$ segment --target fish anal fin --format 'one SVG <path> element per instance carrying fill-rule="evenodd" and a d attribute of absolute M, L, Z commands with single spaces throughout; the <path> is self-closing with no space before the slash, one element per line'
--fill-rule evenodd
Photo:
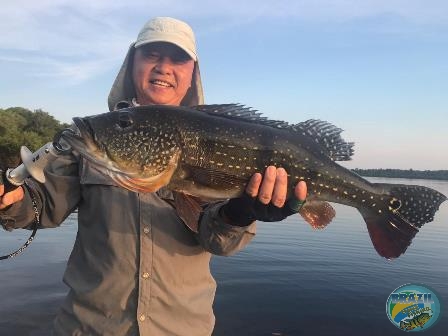
<path fill-rule="evenodd" d="M 205 203 L 200 199 L 196 197 L 182 193 L 178 192 L 173 192 L 174 202 L 177 213 L 182 220 L 189 229 L 196 233 L 198 232 L 198 224 L 201 213 L 203 209 L 201 205 Z"/>
<path fill-rule="evenodd" d="M 304 220 L 310 224 L 313 229 L 322 229 L 326 227 L 332 220 L 335 217 L 336 213 L 334 209 L 328 202 L 313 200 L 308 200 L 303 206 L 298 213 L 304 218 Z"/>

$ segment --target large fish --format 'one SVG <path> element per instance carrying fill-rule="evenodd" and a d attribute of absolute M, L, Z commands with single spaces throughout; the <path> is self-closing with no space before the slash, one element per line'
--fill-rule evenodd
<path fill-rule="evenodd" d="M 136 192 L 154 192 L 164 186 L 174 192 L 177 211 L 191 229 L 197 230 L 197 219 L 200 209 L 196 200 L 220 200 L 240 196 L 250 178 L 255 172 L 262 172 L 269 165 L 286 168 L 289 178 L 289 196 L 293 193 L 294 186 L 303 179 L 308 185 L 307 201 L 300 213 L 313 227 L 322 227 L 328 224 L 336 213 L 327 201 L 353 206 L 359 210 L 365 220 L 374 247 L 381 256 L 392 259 L 404 253 L 421 226 L 425 223 L 432 221 L 435 213 L 446 197 L 437 191 L 422 186 L 372 183 L 334 162 L 349 160 L 353 153 L 353 143 L 347 143 L 339 136 L 342 130 L 324 121 L 310 120 L 293 125 L 285 122 L 269 120 L 250 108 L 233 104 L 220 105 L 201 105 L 193 108 L 159 105 L 132 108 L 81 118 L 74 118 L 74 122 L 79 130 L 78 134 L 67 132 L 62 136 L 72 147 L 93 164 L 106 173 L 120 186 Z"/>

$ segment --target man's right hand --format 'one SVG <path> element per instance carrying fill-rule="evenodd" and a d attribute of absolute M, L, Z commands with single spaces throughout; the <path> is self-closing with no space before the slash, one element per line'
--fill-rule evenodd
<path fill-rule="evenodd" d="M 2 183 L 0 186 L 0 210 L 5 208 L 14 203 L 21 201 L 24 197 L 24 192 L 23 187 L 20 186 L 15 189 L 12 190 L 5 193 L 5 187 Z"/>

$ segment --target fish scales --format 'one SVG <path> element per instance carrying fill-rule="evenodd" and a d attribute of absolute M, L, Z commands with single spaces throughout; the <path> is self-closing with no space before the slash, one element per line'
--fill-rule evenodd
<path fill-rule="evenodd" d="M 353 143 L 344 141 L 340 136 L 342 130 L 324 121 L 310 120 L 293 125 L 282 121 L 269 120 L 255 111 L 240 105 L 225 104 L 197 106 L 193 108 L 157 105 L 133 108 L 82 118 L 73 118 L 80 134 L 66 133 L 63 138 L 77 151 L 121 186 L 136 192 L 153 192 L 163 187 L 186 197 L 195 197 L 204 200 L 221 200 L 241 195 L 250 177 L 257 172 L 262 173 L 267 166 L 284 167 L 288 173 L 289 180 L 288 196 L 292 195 L 294 187 L 301 180 L 306 181 L 308 188 L 307 202 L 299 214 L 314 227 L 325 227 L 333 218 L 336 213 L 328 202 L 335 202 L 355 207 L 359 210 L 365 221 L 374 246 L 378 253 L 387 258 L 399 257 L 405 251 L 422 225 L 433 220 L 435 213 L 446 197 L 437 191 L 421 186 L 372 183 L 340 165 L 336 161 L 349 160 L 353 153 Z"/>
<path fill-rule="evenodd" d="M 315 187 L 310 189 L 310 194 L 316 194 L 328 191 L 335 198 L 339 195 L 349 201 L 351 200 L 349 196 L 341 192 L 353 186 L 347 182 L 347 187 L 340 188 L 336 191 L 326 190 L 325 186 L 329 185 L 329 175 L 323 171 L 319 173 L 319 162 L 327 158 L 323 156 L 318 157 L 312 153 L 307 153 L 298 146 L 293 144 L 303 135 L 293 133 L 290 140 L 271 135 L 274 131 L 283 132 L 285 130 L 278 130 L 264 127 L 247 129 L 247 125 L 237 121 L 227 120 L 218 120 L 226 126 L 216 127 L 210 124 L 210 120 L 206 119 L 201 123 L 192 123 L 194 127 L 190 127 L 183 135 L 185 146 L 182 158 L 184 164 L 192 166 L 215 170 L 224 174 L 229 174 L 236 177 L 238 182 L 244 187 L 247 181 L 253 173 L 260 172 L 269 165 L 285 168 L 289 172 L 291 188 L 289 190 L 290 194 L 295 184 L 300 180 L 316 180 Z M 237 188 L 235 194 L 228 196 L 237 196 L 241 188 Z M 328 164 L 332 165 L 333 161 L 329 160 Z M 232 136 L 227 135 L 229 129 Z M 315 178 L 318 173 L 321 178 Z"/>
<path fill-rule="evenodd" d="M 318 197 L 323 194 L 333 201 L 338 201 L 351 206 L 357 201 L 352 197 L 360 193 L 360 187 L 356 187 L 353 182 L 354 178 L 342 173 L 340 168 L 336 171 L 334 162 L 319 153 L 314 154 L 305 152 L 298 146 L 293 145 L 294 138 L 288 141 L 273 138 L 270 129 L 263 129 L 258 132 L 254 131 L 248 132 L 244 126 L 239 123 L 232 128 L 234 134 L 239 134 L 238 138 L 229 138 L 225 134 L 205 132 L 194 148 L 199 155 L 188 152 L 184 155 L 186 164 L 207 168 L 237 177 L 236 185 L 240 183 L 239 188 L 235 188 L 235 193 L 228 197 L 237 196 L 241 189 L 255 172 L 260 172 L 269 165 L 273 165 L 277 167 L 284 167 L 290 176 L 290 186 L 287 191 L 291 194 L 295 185 L 298 181 L 303 180 L 310 183 L 309 192 L 310 197 Z M 367 181 L 359 178 L 356 185 L 361 185 L 362 190 L 371 190 L 365 196 L 370 198 L 371 194 L 374 190 L 373 186 Z M 192 131 L 191 134 L 197 134 L 207 126 L 202 125 Z M 327 161 L 324 165 L 323 160 Z"/>

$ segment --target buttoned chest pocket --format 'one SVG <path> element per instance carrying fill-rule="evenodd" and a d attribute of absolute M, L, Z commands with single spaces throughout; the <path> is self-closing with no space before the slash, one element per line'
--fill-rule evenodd
<path fill-rule="evenodd" d="M 104 207 L 109 209 L 124 206 L 129 197 L 133 199 L 136 198 L 136 194 L 120 187 L 106 172 L 101 171 L 92 165 L 87 160 L 83 159 L 81 161 L 80 177 L 81 191 L 83 201 L 89 205 L 89 209 L 93 209 L 93 211 L 100 211 L 100 208 Z"/>

